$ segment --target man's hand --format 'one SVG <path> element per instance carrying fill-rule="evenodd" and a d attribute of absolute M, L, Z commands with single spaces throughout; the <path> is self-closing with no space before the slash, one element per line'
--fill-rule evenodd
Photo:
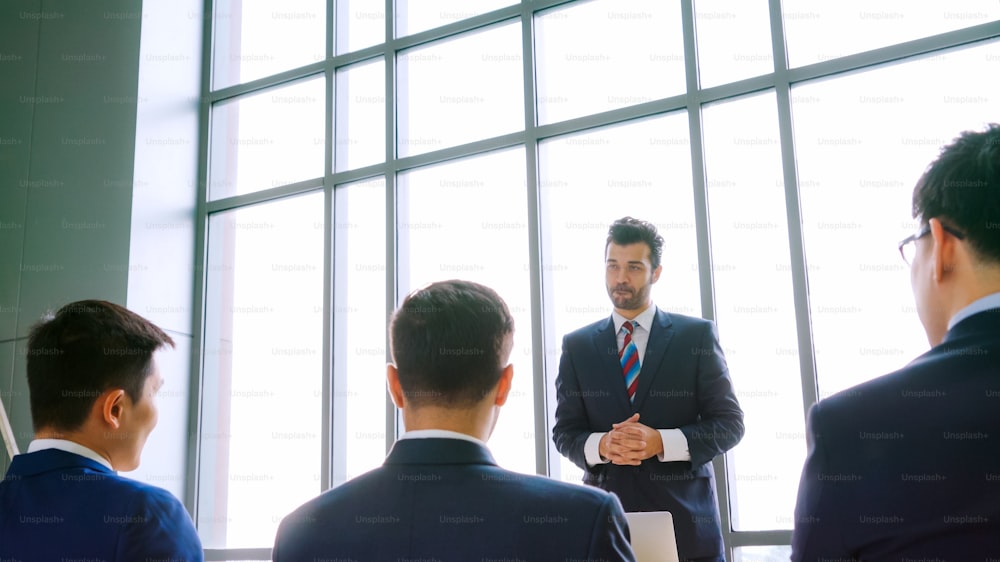
<path fill-rule="evenodd" d="M 643 460 L 659 454 L 663 451 L 663 443 L 659 432 L 638 422 L 640 414 L 636 413 L 622 422 L 613 424 L 612 430 L 602 437 L 599 443 L 599 452 L 601 456 L 618 465 L 639 465 Z"/>

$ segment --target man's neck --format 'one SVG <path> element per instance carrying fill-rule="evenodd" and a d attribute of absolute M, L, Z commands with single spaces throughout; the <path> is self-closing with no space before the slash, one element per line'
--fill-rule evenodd
<path fill-rule="evenodd" d="M 50 428 L 43 428 L 36 431 L 34 439 L 38 440 L 43 439 L 55 439 L 69 441 L 86 448 L 92 451 L 106 460 L 109 464 L 113 465 L 111 458 L 110 452 L 100 445 L 96 440 L 89 439 L 85 431 L 62 431 Z"/>
<path fill-rule="evenodd" d="M 480 412 L 476 410 L 459 410 L 430 406 L 425 406 L 418 409 L 410 408 L 403 409 L 403 421 L 407 431 L 422 430 L 445 430 L 465 434 L 484 442 L 488 441 L 493 428 L 488 412 Z"/>

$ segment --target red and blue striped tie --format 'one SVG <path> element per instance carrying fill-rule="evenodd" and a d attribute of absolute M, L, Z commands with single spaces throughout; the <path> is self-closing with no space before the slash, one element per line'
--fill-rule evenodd
<path fill-rule="evenodd" d="M 631 321 L 626 321 L 622 327 L 624 334 L 624 340 L 622 348 L 619 353 L 619 357 L 625 379 L 627 391 L 630 401 L 634 401 L 634 396 L 637 388 L 640 365 L 637 348 L 631 337 L 635 324 Z"/>

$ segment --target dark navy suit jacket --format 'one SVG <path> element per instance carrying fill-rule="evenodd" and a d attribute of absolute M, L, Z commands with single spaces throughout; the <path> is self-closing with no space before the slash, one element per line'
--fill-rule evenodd
<path fill-rule="evenodd" d="M 188 514 L 180 502 L 166 490 L 119 476 L 106 466 L 82 456 L 60 450 L 48 449 L 14 456 L 4 481 L 0 485 L 0 560 L 19 560 L 27 562 L 58 562 L 75 559 L 132 562 L 167 560 L 174 562 L 203 561 L 201 543 Z"/>
<path fill-rule="evenodd" d="M 673 514 L 679 554 L 682 559 L 723 555 L 720 518 L 711 459 L 738 444 L 744 433 L 743 414 L 736 398 L 714 324 L 708 320 L 663 312 L 657 309 L 642 362 L 634 402 L 628 400 L 618 353 L 613 318 L 609 317 L 565 335 L 556 386 L 557 400 L 553 438 L 558 451 L 585 470 L 583 482 L 616 493 L 627 512 L 668 511 Z M 680 428 L 688 442 L 691 462 L 661 462 L 654 456 L 638 466 L 619 466 L 611 463 L 588 467 L 583 447 L 593 432 L 605 432 L 637 411 L 643 424 L 656 429 Z"/>
<path fill-rule="evenodd" d="M 801 479 L 795 515 L 792 561 L 842 560 L 888 561 L 913 560 L 987 560 L 1000 558 L 1000 312 L 980 312 L 961 321 L 946 333 L 944 341 L 900 370 L 841 392 L 815 404 L 808 416 L 808 453 Z"/>
<path fill-rule="evenodd" d="M 521 474 L 498 468 L 487 448 L 458 438 L 399 439 L 394 445 L 383 466 L 321 494 L 284 518 L 279 528 L 272 557 L 275 562 L 312 562 L 316 560 L 347 560 L 366 562 L 413 560 L 433 560 L 441 562 L 508 560 L 547 562 L 570 560 L 633 561 L 626 521 L 619 501 L 611 494 L 534 475 Z"/>

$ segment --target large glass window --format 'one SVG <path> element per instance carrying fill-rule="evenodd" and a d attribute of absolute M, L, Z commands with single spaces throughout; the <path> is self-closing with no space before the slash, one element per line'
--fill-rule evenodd
<path fill-rule="evenodd" d="M 216 0 L 204 59 L 212 61 L 202 144 L 198 306 L 203 320 L 195 345 L 201 368 L 190 458 L 197 460 L 187 497 L 211 560 L 268 560 L 278 521 L 299 504 L 378 465 L 403 427 L 385 391 L 388 315 L 409 291 L 433 281 L 462 277 L 491 285 L 507 300 L 515 317 L 514 389 L 489 444 L 502 467 L 579 483 L 581 471 L 556 452 L 550 438 L 561 339 L 566 333 L 611 314 L 602 274 L 608 224 L 626 215 L 652 221 L 666 240 L 662 277 L 653 289 L 653 301 L 665 311 L 714 319 L 747 423 L 744 441 L 714 463 L 729 561 L 787 560 L 798 475 L 805 452 L 804 417 L 814 399 L 893 370 L 926 348 L 895 242 L 912 232 L 909 198 L 913 183 L 944 142 L 989 120 L 1000 86 L 1000 24 L 1000 7 L 976 2 L 815 3 L 783 0 L 780 20 L 765 0 L 653 0 L 323 1 L 268 3 Z"/>
<path fill-rule="evenodd" d="M 804 422 L 801 413 L 801 387 L 788 246 L 788 233 L 777 124 L 777 106 L 773 91 L 706 107 L 704 114 L 705 148 L 713 258 L 712 267 L 720 338 L 745 417 L 746 436 L 731 454 L 733 481 L 731 485 L 732 524 L 735 530 L 790 529 L 796 489 L 788 484 L 797 481 L 805 454 Z"/>
<path fill-rule="evenodd" d="M 204 364 L 198 519 L 200 532 L 205 548 L 264 547 L 281 517 L 321 490 L 317 476 L 320 467 L 322 364 L 323 209 L 322 194 L 312 194 L 217 214 L 210 219 Z"/>
<path fill-rule="evenodd" d="M 969 72 L 989 59 L 1000 61 L 1000 44 L 994 44 L 941 54 L 795 87 L 792 98 L 798 159 L 804 236 L 809 263 L 811 303 L 820 396 L 825 396 L 903 366 L 928 348 L 910 289 L 909 269 L 896 251 L 898 241 L 915 232 L 918 226 L 911 216 L 913 187 L 923 170 L 943 146 L 958 134 L 958 127 L 975 128 L 983 124 L 997 103 L 996 92 L 1000 92 L 1000 72 Z"/>

